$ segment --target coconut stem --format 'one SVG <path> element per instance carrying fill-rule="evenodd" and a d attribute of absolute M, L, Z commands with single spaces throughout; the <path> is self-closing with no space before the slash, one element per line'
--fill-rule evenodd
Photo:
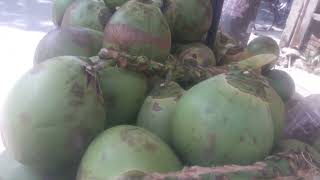
<path fill-rule="evenodd" d="M 289 154 L 287 153 L 282 153 L 278 154 L 268 157 L 265 161 L 256 163 L 254 165 L 246 166 L 231 165 L 227 166 L 217 167 L 196 167 L 184 168 L 181 172 L 163 174 L 155 173 L 144 173 L 145 175 L 140 174 L 140 179 L 149 180 L 165 180 L 169 179 L 176 180 L 201 179 L 241 179 L 245 178 L 246 179 L 291 179 L 306 178 L 320 175 L 319 174 L 319 170 L 316 164 L 315 165 L 311 156 L 306 159 L 306 152 L 297 152 Z M 129 177 L 125 174 L 118 179 L 126 179 Z"/>
<path fill-rule="evenodd" d="M 94 68 L 99 69 L 103 68 L 106 66 L 116 66 L 134 71 L 139 72 L 146 74 L 150 76 L 156 75 L 162 77 L 168 82 L 173 81 L 180 82 L 188 84 L 194 84 L 209 78 L 220 74 L 227 73 L 232 70 L 247 71 L 256 69 L 275 60 L 275 56 L 267 54 L 255 56 L 245 60 L 226 66 L 221 66 L 217 67 L 211 66 L 207 67 L 203 67 L 193 62 L 185 61 L 180 61 L 172 55 L 168 56 L 168 59 L 162 63 L 152 60 L 144 56 L 132 56 L 124 52 L 119 51 L 112 49 L 104 49 L 99 52 L 99 56 L 100 60 L 95 63 Z"/>

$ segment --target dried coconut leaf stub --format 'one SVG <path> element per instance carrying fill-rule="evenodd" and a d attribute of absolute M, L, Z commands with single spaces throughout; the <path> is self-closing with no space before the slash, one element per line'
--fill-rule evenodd
<path fill-rule="evenodd" d="M 234 55 L 242 51 L 243 49 L 239 44 L 239 43 L 226 34 L 225 34 L 220 31 L 218 31 L 214 45 L 212 48 L 216 57 L 217 64 L 222 64 L 222 59 L 227 55 Z"/>
<path fill-rule="evenodd" d="M 302 152 L 299 152 L 291 154 L 278 154 L 268 157 L 265 161 L 256 163 L 252 165 L 248 166 L 229 165 L 227 166 L 215 167 L 209 168 L 196 166 L 192 167 L 186 167 L 181 171 L 177 172 L 165 173 L 147 173 L 140 171 L 132 171 L 123 174 L 116 179 L 119 180 L 131 180 L 137 178 L 145 180 L 184 180 L 197 179 L 201 180 L 208 179 L 221 179 L 225 180 L 244 179 L 265 179 L 263 180 L 286 179 L 290 180 L 297 179 L 308 179 L 312 180 L 316 177 L 319 177 L 320 173 L 318 167 L 314 165 L 310 159 L 306 159 Z"/>
<path fill-rule="evenodd" d="M 285 137 L 290 138 L 295 138 L 308 143 L 313 144 L 316 140 L 320 138 L 319 134 L 320 122 L 320 94 L 315 94 L 317 95 L 312 95 L 305 98 L 299 102 L 294 106 L 288 109 L 287 114 L 287 124 L 285 130 Z"/>

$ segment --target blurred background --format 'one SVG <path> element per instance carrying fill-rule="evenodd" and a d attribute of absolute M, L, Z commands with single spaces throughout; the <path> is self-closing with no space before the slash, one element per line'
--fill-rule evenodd
<path fill-rule="evenodd" d="M 41 38 L 49 31 L 54 28 L 53 24 L 51 21 L 51 8 L 52 0 L 0 0 L 0 55 L 1 59 L 0 72 L 0 113 L 1 113 L 3 103 L 10 89 L 18 78 L 32 66 L 33 55 L 36 47 Z M 0 151 L 4 150 L 2 144 L 0 146 Z"/>

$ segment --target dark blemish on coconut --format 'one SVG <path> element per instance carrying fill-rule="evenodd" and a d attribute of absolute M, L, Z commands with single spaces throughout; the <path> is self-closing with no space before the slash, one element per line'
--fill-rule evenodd
<path fill-rule="evenodd" d="M 75 97 L 82 98 L 84 95 L 84 88 L 77 82 L 76 82 L 72 85 L 71 90 L 71 94 L 75 96 Z"/>
<path fill-rule="evenodd" d="M 72 37 L 71 41 L 83 48 L 87 51 L 89 52 L 89 51 L 91 47 L 92 38 L 88 31 L 84 30 L 80 29 L 82 30 L 75 29 L 77 30 L 71 29 L 74 30 L 69 32 L 73 34 L 72 35 L 71 37 Z"/>
<path fill-rule="evenodd" d="M 244 137 L 242 136 L 240 136 L 240 142 L 241 144 L 244 140 Z"/>
<path fill-rule="evenodd" d="M 151 152 L 155 152 L 158 148 L 156 144 L 152 143 L 151 143 L 147 141 L 144 146 L 147 151 Z"/>
<path fill-rule="evenodd" d="M 162 109 L 158 103 L 156 101 L 153 105 L 152 110 L 158 112 L 162 110 Z"/>
<path fill-rule="evenodd" d="M 256 137 L 253 137 L 253 143 L 256 144 L 257 142 Z"/>
<path fill-rule="evenodd" d="M 131 132 L 134 131 L 138 130 L 138 128 L 123 128 L 125 129 L 121 130 L 120 135 L 121 139 L 130 146 L 134 146 L 137 143 L 141 143 L 133 136 L 132 136 Z"/>
<path fill-rule="evenodd" d="M 27 112 L 23 112 L 19 114 L 20 119 L 20 123 L 23 125 L 30 125 L 32 121 L 30 116 Z"/>
<path fill-rule="evenodd" d="M 211 132 L 208 136 L 208 144 L 206 148 L 205 147 L 204 158 L 207 159 L 211 159 L 214 152 L 215 145 L 216 139 L 216 135 L 212 133 Z"/>
<path fill-rule="evenodd" d="M 83 149 L 83 147 L 87 146 L 91 139 L 89 133 L 90 132 L 86 129 L 78 127 L 79 128 L 76 128 L 72 129 L 70 135 L 69 134 L 69 139 L 70 141 L 66 143 L 69 143 L 68 146 L 71 146 L 74 151 L 77 152 L 82 151 Z"/>
<path fill-rule="evenodd" d="M 80 86 L 82 85 L 77 82 L 74 82 L 71 87 L 70 94 L 71 94 L 69 102 L 70 106 L 78 106 L 83 104 L 83 97 L 85 94 L 84 87 Z"/>
<path fill-rule="evenodd" d="M 112 107 L 116 105 L 116 100 L 115 96 L 109 95 L 111 96 L 106 96 L 105 101 L 105 103 L 108 105 L 106 106 L 111 106 Z"/>

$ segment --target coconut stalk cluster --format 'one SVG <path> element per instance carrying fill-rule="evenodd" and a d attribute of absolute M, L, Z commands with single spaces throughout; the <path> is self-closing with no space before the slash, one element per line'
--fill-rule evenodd
<path fill-rule="evenodd" d="M 294 83 L 288 75 L 273 69 L 279 54 L 279 48 L 272 38 L 260 37 L 250 43 L 247 47 L 242 47 L 220 31 L 212 48 L 203 43 L 212 21 L 213 8 L 209 0 L 56 0 L 53 3 L 53 21 L 56 25 L 56 29 L 50 32 L 40 41 L 34 56 L 34 66 L 17 81 L 8 96 L 4 108 L 1 135 L 7 150 L 0 157 L 0 179 L 5 180 L 19 179 L 30 180 L 65 180 L 162 179 L 209 179 L 222 177 L 224 179 L 270 179 L 282 176 L 296 177 L 317 174 L 320 157 L 313 147 L 298 141 L 283 139 L 282 134 L 285 125 L 285 105 L 294 92 Z"/>

